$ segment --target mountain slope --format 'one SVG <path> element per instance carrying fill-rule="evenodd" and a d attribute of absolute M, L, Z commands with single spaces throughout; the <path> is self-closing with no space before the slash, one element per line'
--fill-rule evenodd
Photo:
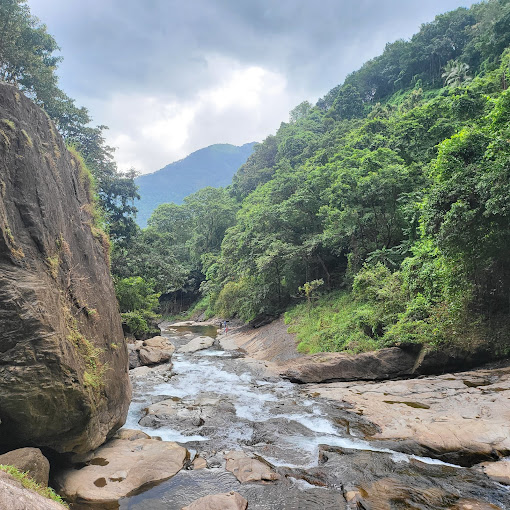
<path fill-rule="evenodd" d="M 145 227 L 150 216 L 159 204 L 173 202 L 180 205 L 184 197 L 204 187 L 210 186 L 217 187 L 229 185 L 233 176 L 240 166 L 244 164 L 253 151 L 254 142 L 238 146 L 227 144 L 216 144 L 196 151 L 185 158 L 173 163 L 154 173 L 141 176 L 136 179 L 141 199 L 136 205 L 138 209 L 137 222 L 141 227 Z"/>

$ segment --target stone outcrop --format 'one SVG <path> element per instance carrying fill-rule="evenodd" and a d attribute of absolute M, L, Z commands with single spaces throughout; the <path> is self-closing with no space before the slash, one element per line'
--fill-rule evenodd
<path fill-rule="evenodd" d="M 239 493 L 232 491 L 233 492 L 206 496 L 201 498 L 182 508 L 182 510 L 246 510 L 248 505 L 247 500 L 242 497 Z"/>
<path fill-rule="evenodd" d="M 350 405 L 353 412 L 359 414 L 377 425 L 378 430 L 368 431 L 367 438 L 379 441 L 379 447 L 425 456 L 438 458 L 447 462 L 468 466 L 510 454 L 510 409 L 507 402 L 510 397 L 510 367 L 504 367 L 398 381 L 315 384 L 307 386 L 308 394 Z M 506 464 L 501 464 L 500 469 L 504 468 Z"/>
<path fill-rule="evenodd" d="M 90 177 L 79 158 L 67 150 L 53 123 L 44 112 L 10 85 L 0 83 L 0 443 L 12 447 L 28 444 L 49 447 L 59 452 L 83 452 L 97 447 L 124 422 L 130 400 L 130 387 L 127 368 L 127 355 L 118 308 L 109 269 L 108 239 L 94 221 Z"/>
<path fill-rule="evenodd" d="M 65 510 L 66 507 L 56 502 L 46 498 L 28 489 L 24 488 L 22 484 L 7 473 L 0 471 L 0 508 L 12 510 Z"/>
<path fill-rule="evenodd" d="M 0 465 L 7 465 L 15 467 L 22 472 L 26 472 L 35 482 L 44 487 L 48 485 L 50 466 L 49 462 L 39 449 L 35 448 L 22 448 L 0 455 Z"/>
<path fill-rule="evenodd" d="M 181 470 L 185 461 L 189 456 L 186 449 L 173 442 L 165 442 L 152 439 L 114 439 L 85 457 L 75 456 L 74 461 L 85 463 L 86 467 L 65 471 L 57 475 L 56 484 L 61 494 L 71 501 L 79 500 L 96 504 L 114 502 L 127 495 L 147 483 L 161 481 L 171 477 Z"/>
<path fill-rule="evenodd" d="M 450 371 L 478 366 L 491 359 L 490 352 L 480 351 L 471 352 L 465 351 L 433 351 L 424 346 L 413 344 L 404 346 L 385 348 L 381 350 L 354 355 L 342 353 L 320 353 L 291 360 L 281 366 L 280 370 L 281 376 L 294 382 L 303 383 L 313 383 L 335 381 L 368 381 L 392 379 L 402 377 L 416 377 L 422 375 L 440 374 Z"/>

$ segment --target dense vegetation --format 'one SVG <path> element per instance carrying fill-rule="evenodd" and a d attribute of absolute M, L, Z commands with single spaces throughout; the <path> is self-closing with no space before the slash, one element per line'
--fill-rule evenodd
<path fill-rule="evenodd" d="M 408 41 L 400 40 L 386 46 L 384 53 L 363 66 L 314 105 L 304 101 L 290 113 L 290 121 L 259 145 L 226 189 L 206 189 L 187 198 L 183 206 L 161 205 L 115 267 L 151 280 L 157 291 L 175 297 L 187 287 L 200 287 L 209 313 L 249 320 L 261 315 L 278 316 L 298 299 L 303 301 L 287 313 L 286 319 L 299 334 L 303 350 L 361 350 L 400 343 L 487 345 L 503 351 L 508 340 L 510 303 L 510 94 L 508 90 L 510 27 L 510 0 L 487 0 L 468 9 L 461 8 L 438 17 Z"/>

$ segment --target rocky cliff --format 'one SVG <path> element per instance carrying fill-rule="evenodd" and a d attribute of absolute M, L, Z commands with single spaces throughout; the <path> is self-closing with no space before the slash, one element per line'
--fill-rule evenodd
<path fill-rule="evenodd" d="M 7 447 L 31 445 L 49 447 L 59 452 L 83 452 L 96 448 L 124 422 L 130 400 L 130 387 L 127 370 L 127 353 L 109 268 L 108 240 L 95 221 L 90 176 L 79 157 L 68 150 L 46 113 L 8 84 L 0 84 L 0 446 Z"/>

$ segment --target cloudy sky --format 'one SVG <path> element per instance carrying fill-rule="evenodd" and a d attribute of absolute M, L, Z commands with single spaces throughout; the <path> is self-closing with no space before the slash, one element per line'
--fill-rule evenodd
<path fill-rule="evenodd" d="M 216 143 L 240 144 L 262 140 L 277 129 L 281 121 L 288 121 L 288 111 L 305 99 L 315 102 L 365 61 L 381 53 L 386 43 L 401 38 L 408 38 L 419 29 L 420 24 L 432 20 L 434 15 L 474 3 L 464 0 L 28 0 L 32 13 L 39 17 L 59 43 L 64 60 L 59 69 L 60 83 L 65 92 L 91 111 L 95 123 L 109 125 L 108 142 L 117 148 L 117 160 L 121 169 L 133 167 L 141 173 L 153 172 L 197 149 Z"/>

